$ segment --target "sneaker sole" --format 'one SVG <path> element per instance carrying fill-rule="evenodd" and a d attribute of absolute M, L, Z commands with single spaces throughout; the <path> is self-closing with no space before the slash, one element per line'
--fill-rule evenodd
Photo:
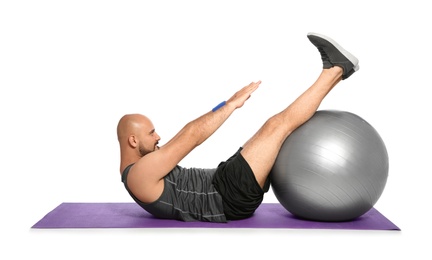
<path fill-rule="evenodd" d="M 329 42 L 339 50 L 354 66 L 354 71 L 358 71 L 359 69 L 359 60 L 353 55 L 347 51 L 336 42 L 334 40 L 327 36 L 321 34 L 313 33 L 308 33 L 308 36 L 314 36 L 322 38 L 328 41 Z"/>

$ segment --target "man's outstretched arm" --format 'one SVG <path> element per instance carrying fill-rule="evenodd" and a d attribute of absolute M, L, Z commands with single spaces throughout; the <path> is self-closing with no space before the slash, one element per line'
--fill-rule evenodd
<path fill-rule="evenodd" d="M 221 107 L 213 110 L 190 122 L 172 139 L 165 145 L 171 144 L 171 142 L 175 142 L 185 133 L 183 132 L 188 132 L 189 137 L 186 141 L 186 145 L 190 148 L 179 161 L 197 146 L 201 144 L 215 132 L 229 117 L 234 111 L 234 110 L 243 106 L 245 102 L 258 87 L 261 82 L 260 81 L 256 82 L 253 82 L 248 85 L 237 92 Z"/>

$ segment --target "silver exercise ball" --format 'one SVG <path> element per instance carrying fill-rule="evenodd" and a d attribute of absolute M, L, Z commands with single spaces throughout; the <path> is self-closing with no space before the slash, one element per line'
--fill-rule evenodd
<path fill-rule="evenodd" d="M 349 221 L 361 216 L 372 208 L 378 200 L 384 189 L 387 181 L 389 166 L 388 154 L 384 143 L 377 131 L 367 122 L 360 117 L 350 112 L 330 110 L 320 110 L 315 113 L 313 117 L 291 134 L 285 141 L 280 151 L 270 174 L 270 178 L 272 189 L 277 199 L 287 211 L 300 218 L 318 221 Z"/>

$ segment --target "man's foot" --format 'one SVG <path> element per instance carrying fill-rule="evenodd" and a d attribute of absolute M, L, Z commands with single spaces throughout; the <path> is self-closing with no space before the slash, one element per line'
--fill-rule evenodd
<path fill-rule="evenodd" d="M 359 70 L 359 62 L 357 58 L 353 55 L 344 49 L 332 39 L 326 36 L 315 33 L 308 33 L 307 38 L 317 47 L 319 52 L 320 52 L 323 63 L 323 68 L 326 69 L 330 68 L 334 66 L 338 66 L 342 68 L 343 72 L 342 79 L 345 79 L 352 75 L 354 72 Z"/>

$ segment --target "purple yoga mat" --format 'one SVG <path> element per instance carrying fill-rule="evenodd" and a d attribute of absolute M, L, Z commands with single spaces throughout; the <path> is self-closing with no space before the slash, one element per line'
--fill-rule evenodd
<path fill-rule="evenodd" d="M 42 218 L 32 228 L 46 229 L 51 228 L 274 228 L 319 229 L 340 229 L 363 230 L 401 230 L 374 208 L 355 220 L 346 222 L 320 222 L 303 220 L 295 217 L 281 206 L 279 203 L 264 203 L 258 208 L 253 216 L 244 220 L 229 221 L 228 223 L 188 222 L 173 220 L 164 220 L 155 218 L 141 208 L 136 203 L 123 202 L 119 203 L 62 203 Z"/>

